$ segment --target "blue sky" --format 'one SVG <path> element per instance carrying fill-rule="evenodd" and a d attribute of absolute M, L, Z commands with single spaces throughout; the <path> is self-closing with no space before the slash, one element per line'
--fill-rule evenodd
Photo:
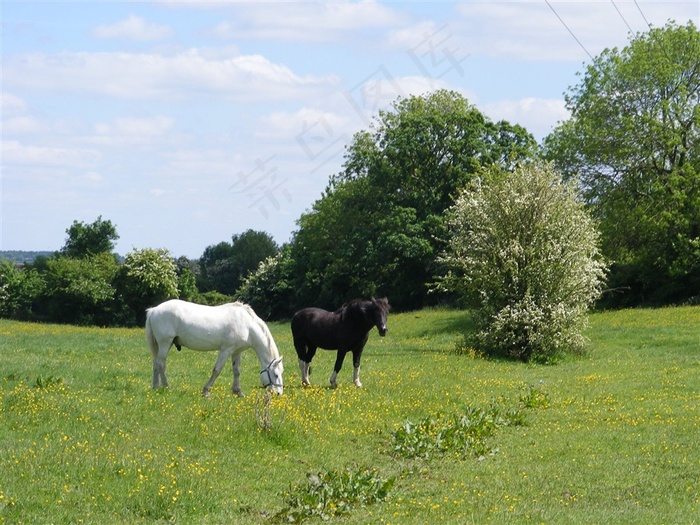
<path fill-rule="evenodd" d="M 357 131 L 367 129 L 379 109 L 388 109 L 397 96 L 417 95 L 442 88 L 458 91 L 494 121 L 503 119 L 523 125 L 539 139 L 567 116 L 562 97 L 591 59 L 607 47 L 624 47 L 631 33 L 665 25 L 669 19 L 700 24 L 700 2 L 593 1 L 443 2 L 220 2 L 181 1 L 137 2 L 42 2 L 2 0 L 1 173 L 0 250 L 58 250 L 64 245 L 67 228 L 76 220 L 91 223 L 99 216 L 114 223 L 120 236 L 116 249 L 121 255 L 140 248 L 167 248 L 173 256 L 200 257 L 205 248 L 250 229 L 267 231 L 280 243 L 289 241 L 298 219 L 321 195 L 331 175 L 340 171 L 345 147 Z"/>

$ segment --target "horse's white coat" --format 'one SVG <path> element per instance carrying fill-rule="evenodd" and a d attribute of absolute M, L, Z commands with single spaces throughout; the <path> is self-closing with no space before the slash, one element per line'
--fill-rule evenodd
<path fill-rule="evenodd" d="M 250 306 L 240 303 L 231 303 L 215 307 L 196 304 L 174 299 L 147 310 L 146 329 L 146 337 L 153 356 L 153 388 L 169 386 L 165 374 L 167 354 L 176 340 L 181 345 L 197 351 L 220 351 L 210 379 L 203 388 L 203 396 L 208 396 L 210 388 L 220 373 L 229 357 L 233 359 L 233 379 L 232 392 L 237 395 L 243 395 L 240 386 L 240 356 L 243 350 L 252 347 L 258 356 L 262 367 L 261 382 L 266 374 L 271 389 L 281 395 L 283 391 L 283 365 L 277 346 L 267 326 L 255 313 Z"/>

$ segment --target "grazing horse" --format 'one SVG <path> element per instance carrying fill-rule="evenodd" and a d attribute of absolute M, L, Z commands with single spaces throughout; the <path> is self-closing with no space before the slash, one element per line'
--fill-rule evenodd
<path fill-rule="evenodd" d="M 333 373 L 330 378 L 331 388 L 337 387 L 337 378 L 347 352 L 353 352 L 354 384 L 358 387 L 362 386 L 359 375 L 361 355 L 372 327 L 376 326 L 382 338 L 387 332 L 387 317 L 390 307 L 387 298 L 367 300 L 353 300 L 332 313 L 318 308 L 306 308 L 296 312 L 291 321 L 291 328 L 295 347 L 299 360 L 302 381 L 303 385 L 309 385 L 310 364 L 318 348 L 338 351 Z"/>
<path fill-rule="evenodd" d="M 183 346 L 200 351 L 220 351 L 210 378 L 203 389 L 203 396 L 208 398 L 210 389 L 230 356 L 233 362 L 233 380 L 232 391 L 235 395 L 243 396 L 240 386 L 240 357 L 243 350 L 252 346 L 260 361 L 261 365 L 260 379 L 264 387 L 268 387 L 278 394 L 283 394 L 283 364 L 276 344 L 266 324 L 258 317 L 250 306 L 236 302 L 212 307 L 174 299 L 147 310 L 145 333 L 153 358 L 153 389 L 160 385 L 168 387 L 165 371 L 166 367 L 166 358 L 173 344 L 179 350 Z"/>

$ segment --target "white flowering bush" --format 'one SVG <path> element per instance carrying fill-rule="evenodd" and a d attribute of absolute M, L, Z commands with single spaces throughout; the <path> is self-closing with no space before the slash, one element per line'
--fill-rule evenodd
<path fill-rule="evenodd" d="M 288 248 L 283 248 L 278 254 L 261 261 L 256 271 L 249 273 L 235 294 L 235 298 L 251 305 L 259 316 L 265 319 L 269 317 L 278 318 L 292 315 L 294 310 L 290 311 L 291 297 L 293 290 L 290 277 L 292 272 L 290 268 L 291 261 Z"/>
<path fill-rule="evenodd" d="M 582 334 L 587 322 L 587 310 L 600 294 L 606 271 L 598 246 L 598 231 L 577 196 L 575 182 L 565 183 L 550 164 L 534 163 L 519 166 L 511 173 L 495 167 L 484 170 L 473 184 L 463 192 L 449 212 L 448 220 L 451 236 L 448 248 L 441 258 L 450 270 L 437 286 L 443 290 L 459 292 L 474 309 L 476 330 L 471 342 L 478 350 L 490 355 L 503 355 L 528 361 L 553 362 L 566 353 L 581 351 L 587 342 Z"/>

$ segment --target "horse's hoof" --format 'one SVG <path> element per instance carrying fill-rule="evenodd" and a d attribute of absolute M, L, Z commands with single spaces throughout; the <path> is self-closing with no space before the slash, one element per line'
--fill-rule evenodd
<path fill-rule="evenodd" d="M 305 387 L 310 387 L 311 385 L 312 384 L 308 381 L 302 381 L 302 386 Z"/>
<path fill-rule="evenodd" d="M 245 394 L 241 391 L 234 391 L 231 393 L 237 397 L 245 397 Z"/>
<path fill-rule="evenodd" d="M 338 385 L 337 383 L 330 383 L 330 388 L 333 389 L 337 389 Z"/>
<path fill-rule="evenodd" d="M 203 391 L 202 396 L 203 398 L 208 399 L 210 396 L 210 392 L 208 391 Z"/>
<path fill-rule="evenodd" d="M 354 383 L 357 388 L 362 388 L 363 386 L 364 385 L 360 382 L 358 381 Z"/>

